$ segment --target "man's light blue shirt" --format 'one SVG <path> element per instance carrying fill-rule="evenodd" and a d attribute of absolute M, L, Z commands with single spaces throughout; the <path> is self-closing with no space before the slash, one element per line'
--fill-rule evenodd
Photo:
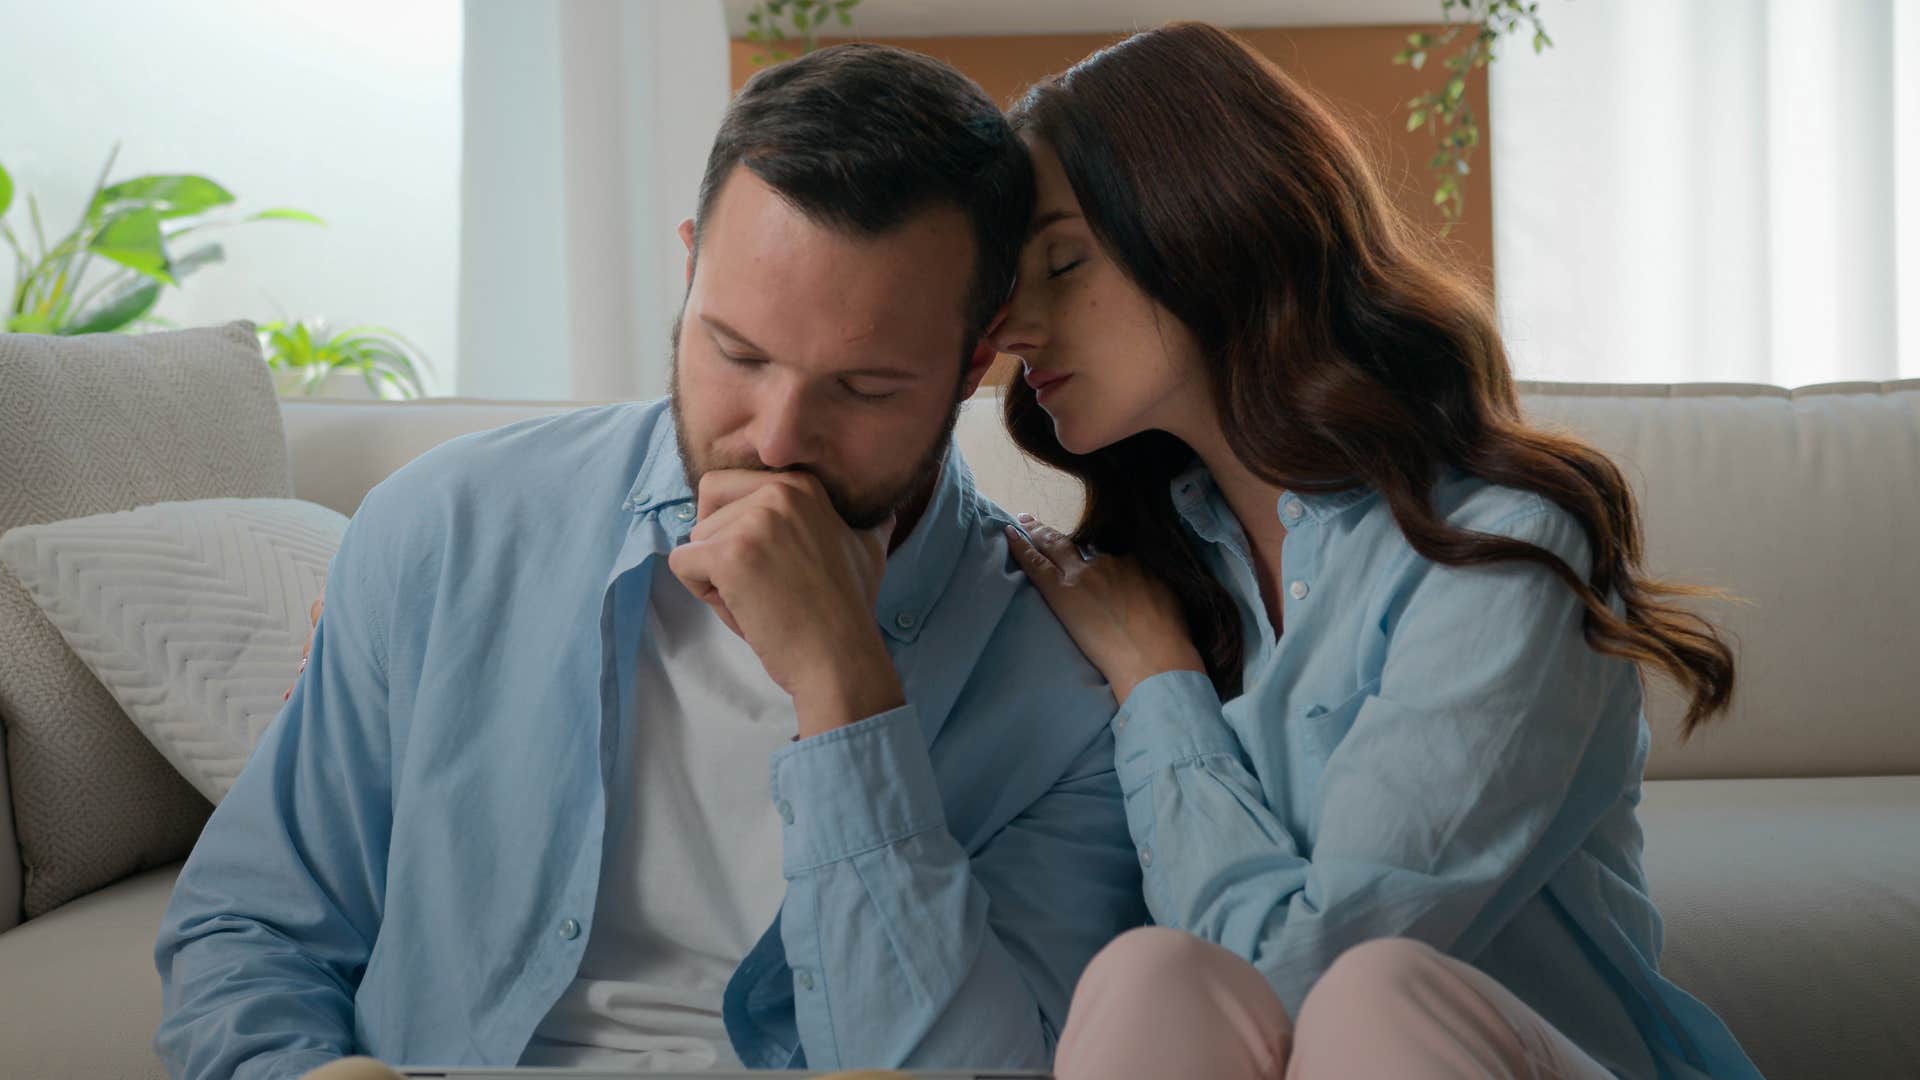
<path fill-rule="evenodd" d="M 1372 938 L 1415 937 L 1490 974 L 1618 1076 L 1756 1078 L 1758 1074 L 1720 1019 L 1657 971 L 1663 931 L 1641 868 L 1642 834 L 1635 815 L 1649 739 L 1636 667 L 1587 646 L 1578 597 L 1546 568 L 1526 562 L 1453 569 L 1416 554 L 1377 493 L 1282 494 L 1274 510 L 1287 530 L 1281 553 L 1282 634 L 1277 636 L 1260 595 L 1245 535 L 1205 469 L 1197 465 L 1173 481 L 1173 503 L 1238 606 L 1247 646 L 1243 693 L 1223 704 L 1204 675 L 1172 671 L 1141 682 L 1113 721 L 1128 812 L 1155 922 L 1189 931 L 1253 960 L 1294 1016 L 1312 984 L 1346 948 Z M 1589 542 L 1574 517 L 1543 498 L 1449 471 L 1434 490 L 1435 509 L 1454 526 L 1529 541 L 1557 555 L 1584 579 L 1591 574 Z"/>
<path fill-rule="evenodd" d="M 179 878 L 156 945 L 165 1012 L 153 1044 L 175 1078 L 287 1079 L 350 1052 L 406 1064 L 512 1064 L 576 972 L 594 925 L 608 800 L 635 745 L 633 681 L 655 563 L 686 538 L 696 514 L 664 401 L 593 408 L 457 439 L 402 469 L 367 495 L 334 559 L 307 672 L 207 825 Z M 722 1008 L 735 1051 L 749 1067 L 1046 1066 L 1081 968 L 1107 940 L 1146 918 L 1113 759 L 1111 694 L 1009 558 L 1001 530 L 1010 518 L 979 495 L 958 452 L 951 450 L 927 512 L 889 559 L 875 612 L 909 704 L 780 750 L 771 760 L 769 795 L 782 819 L 786 893 L 779 915 L 731 977 Z"/>

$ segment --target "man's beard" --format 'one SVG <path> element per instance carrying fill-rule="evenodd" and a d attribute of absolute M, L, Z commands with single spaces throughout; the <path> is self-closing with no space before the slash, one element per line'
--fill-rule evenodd
<path fill-rule="evenodd" d="M 938 437 L 929 444 L 906 479 L 888 489 L 862 497 L 856 495 L 839 482 L 803 465 L 780 469 L 769 468 L 754 455 L 730 461 L 710 461 L 698 456 L 690 444 L 681 403 L 678 373 L 679 320 L 675 320 L 670 339 L 670 402 L 678 449 L 690 488 L 697 494 L 702 477 L 709 471 L 729 469 L 775 472 L 801 472 L 814 476 L 826 493 L 833 508 L 848 526 L 858 532 L 876 527 L 895 514 L 920 505 L 940 473 L 963 400 L 959 391 L 966 375 L 963 363 L 961 380 L 956 383 L 953 402 Z"/>

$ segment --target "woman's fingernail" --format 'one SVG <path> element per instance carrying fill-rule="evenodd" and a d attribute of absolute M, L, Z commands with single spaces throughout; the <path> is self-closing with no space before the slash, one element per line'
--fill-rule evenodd
<path fill-rule="evenodd" d="M 1032 515 L 1024 512 L 1022 512 L 1016 515 L 1018 519 L 1023 522 L 1032 522 L 1036 520 Z"/>

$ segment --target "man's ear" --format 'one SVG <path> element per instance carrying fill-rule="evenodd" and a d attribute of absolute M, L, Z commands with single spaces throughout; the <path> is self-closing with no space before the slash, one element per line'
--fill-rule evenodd
<path fill-rule="evenodd" d="M 982 336 L 976 343 L 965 373 L 963 388 L 964 392 L 963 397 L 970 397 L 975 393 L 999 354 L 990 337 Z"/>
<path fill-rule="evenodd" d="M 964 397 L 972 397 L 999 354 L 994 342 L 999 328 L 1008 316 L 1010 304 L 1003 304 L 990 321 L 987 327 L 976 342 L 965 373 L 964 384 Z"/>
<path fill-rule="evenodd" d="M 694 271 L 695 227 L 693 218 L 689 218 L 682 221 L 678 227 L 677 231 L 687 250 L 687 257 L 685 267 L 686 283 L 691 284 Z"/>

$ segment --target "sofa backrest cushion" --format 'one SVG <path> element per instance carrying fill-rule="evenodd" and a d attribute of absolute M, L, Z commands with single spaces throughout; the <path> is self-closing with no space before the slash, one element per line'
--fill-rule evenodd
<path fill-rule="evenodd" d="M 1522 384 L 1524 406 L 1534 421 L 1588 439 L 1621 465 L 1641 506 L 1648 570 L 1657 576 L 1723 588 L 1739 599 L 1699 606 L 1737 640 L 1739 672 L 1733 712 L 1681 747 L 1676 737 L 1683 704 L 1662 678 L 1649 680 L 1648 712 L 1655 741 L 1647 773 L 1655 778 L 1920 773 L 1920 690 L 1911 643 L 1920 639 L 1920 380 L 1886 384 L 1838 384 L 1791 391 L 1761 386 Z M 366 490 L 400 463 L 455 434 L 568 408 L 569 404 L 448 400 L 413 403 L 288 402 L 285 410 L 298 496 L 350 513 Z M 1062 524 L 1077 520 L 1080 496 L 1074 481 L 1023 456 L 1005 435 L 994 396 L 984 393 L 966 407 L 955 434 L 983 490 L 1004 506 Z"/>

